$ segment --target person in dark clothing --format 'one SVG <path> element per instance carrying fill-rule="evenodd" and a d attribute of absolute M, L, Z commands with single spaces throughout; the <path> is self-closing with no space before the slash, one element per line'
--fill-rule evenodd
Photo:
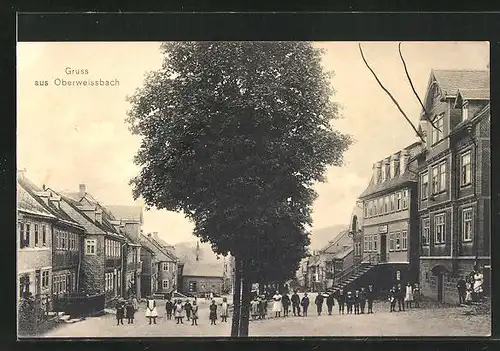
<path fill-rule="evenodd" d="M 375 295 L 374 288 L 373 290 L 373 285 L 369 285 L 368 290 L 366 293 L 366 297 L 368 304 L 368 309 L 367 313 L 370 314 L 370 313 L 373 314 L 373 303 Z"/>
<path fill-rule="evenodd" d="M 301 301 L 301 305 L 303 310 L 303 316 L 307 316 L 307 313 L 310 302 L 309 298 L 306 292 L 305 294 Z"/>
<path fill-rule="evenodd" d="M 323 295 L 320 293 L 318 293 L 315 299 L 315 303 L 317 307 L 317 312 L 318 316 L 320 316 L 322 312 L 322 310 L 324 299 Z"/>
<path fill-rule="evenodd" d="M 459 299 L 459 304 L 465 304 L 466 290 L 466 281 L 465 281 L 463 276 L 458 280 L 457 285 L 457 287 Z"/>
<path fill-rule="evenodd" d="M 285 293 L 282 297 L 282 302 L 284 317 L 288 317 L 289 314 L 290 298 L 288 295 L 288 293 Z"/>
<path fill-rule="evenodd" d="M 358 290 L 356 290 L 354 296 L 354 314 L 360 314 L 360 291 Z"/>
<path fill-rule="evenodd" d="M 332 313 L 333 308 L 334 304 L 334 295 L 333 293 L 329 293 L 327 298 L 326 299 L 326 303 L 328 311 L 328 314 L 331 315 Z"/>
<path fill-rule="evenodd" d="M 212 299 L 212 303 L 209 307 L 210 312 L 209 316 L 210 322 L 211 320 L 211 325 L 216 325 L 217 315 L 217 306 L 214 299 L 213 301 Z"/>
<path fill-rule="evenodd" d="M 261 320 L 265 319 L 267 312 L 267 300 L 264 294 L 259 298 L 259 307 L 258 305 L 259 311 L 259 319 Z"/>
<path fill-rule="evenodd" d="M 192 307 L 191 303 L 187 300 L 184 305 L 184 307 L 186 314 L 186 320 L 189 321 L 191 317 Z"/>
<path fill-rule="evenodd" d="M 340 289 L 336 291 L 335 296 L 336 297 L 339 308 L 339 314 L 344 314 L 345 301 L 345 297 L 343 289 Z"/>
<path fill-rule="evenodd" d="M 300 316 L 300 298 L 296 291 L 295 291 L 293 295 L 291 297 L 292 309 L 294 317 L 295 316 Z"/>
<path fill-rule="evenodd" d="M 134 320 L 135 310 L 135 308 L 131 299 L 130 299 L 127 304 L 125 308 L 126 310 L 126 317 L 128 321 L 128 324 L 133 324 Z"/>
<path fill-rule="evenodd" d="M 166 302 L 166 316 L 167 320 L 171 320 L 172 317 L 173 305 L 172 301 L 169 298 Z"/>
<path fill-rule="evenodd" d="M 359 294 L 360 312 L 362 314 L 366 313 L 365 312 L 366 302 L 366 292 L 364 287 L 361 287 L 361 290 Z"/>
<path fill-rule="evenodd" d="M 119 300 L 117 303 L 116 308 L 116 313 L 117 325 L 122 324 L 123 326 L 123 320 L 125 316 L 125 305 L 123 301 Z"/>
<path fill-rule="evenodd" d="M 388 296 L 390 304 L 390 312 L 395 312 L 395 308 L 397 299 L 397 294 L 396 287 L 394 287 L 389 290 L 389 296 Z"/>
<path fill-rule="evenodd" d="M 405 311 L 404 296 L 405 298 L 405 291 L 402 287 L 401 284 L 398 284 L 396 291 L 397 300 L 398 304 L 398 311 Z"/>
<path fill-rule="evenodd" d="M 353 291 L 348 291 L 346 295 L 345 300 L 347 307 L 347 314 L 352 314 L 353 312 L 353 306 L 355 301 L 354 300 L 354 296 L 352 292 Z"/>

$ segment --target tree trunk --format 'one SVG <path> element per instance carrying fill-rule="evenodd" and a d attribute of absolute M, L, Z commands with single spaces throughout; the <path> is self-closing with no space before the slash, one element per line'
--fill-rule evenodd
<path fill-rule="evenodd" d="M 235 256 L 235 276 L 233 296 L 233 309 L 232 320 L 231 337 L 238 337 L 239 335 L 241 301 L 241 261 L 238 256 Z"/>
<path fill-rule="evenodd" d="M 239 333 L 239 337 L 248 337 L 249 327 L 250 311 L 251 289 L 251 281 L 249 278 L 250 275 L 247 269 L 246 263 L 243 260 L 242 265 L 242 283 L 241 306 L 241 311 Z"/>

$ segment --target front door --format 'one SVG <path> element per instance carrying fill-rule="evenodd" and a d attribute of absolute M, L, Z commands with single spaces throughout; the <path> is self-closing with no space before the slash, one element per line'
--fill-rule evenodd
<path fill-rule="evenodd" d="M 387 260 L 386 256 L 387 246 L 387 242 L 386 237 L 388 237 L 384 234 L 381 234 L 380 237 L 380 262 L 386 262 Z"/>
<path fill-rule="evenodd" d="M 443 273 L 439 273 L 437 277 L 438 277 L 437 282 L 437 294 L 438 292 L 437 300 L 440 302 L 444 301 L 443 300 L 443 295 L 444 275 Z"/>

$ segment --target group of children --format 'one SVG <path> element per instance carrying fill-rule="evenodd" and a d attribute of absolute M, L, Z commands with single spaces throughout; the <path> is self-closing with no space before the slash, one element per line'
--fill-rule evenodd
<path fill-rule="evenodd" d="M 192 303 L 192 305 L 189 299 L 183 302 L 181 299 L 177 299 L 174 304 L 169 298 L 166 303 L 166 320 L 171 320 L 173 315 L 176 320 L 176 324 L 184 324 L 183 320 L 185 316 L 187 321 L 191 321 L 191 326 L 197 326 L 199 317 L 198 313 L 199 307 L 195 298 Z M 218 307 L 214 299 L 209 306 L 209 318 L 211 322 L 211 325 L 216 325 L 217 315 L 217 311 Z M 223 297 L 223 301 L 220 307 L 220 315 L 222 322 L 227 322 L 228 312 L 228 306 L 227 299 Z"/>
<path fill-rule="evenodd" d="M 135 313 L 138 309 L 138 302 L 135 297 L 131 297 L 126 302 L 123 298 L 119 298 L 116 305 L 116 313 L 117 325 L 123 325 L 123 319 L 127 317 L 127 324 L 134 324 Z"/>
<path fill-rule="evenodd" d="M 394 286 L 390 289 L 388 298 L 390 303 L 390 312 L 396 312 L 396 302 L 398 305 L 398 311 L 405 311 L 405 303 L 407 309 L 414 307 L 419 309 L 420 305 L 420 300 L 421 296 L 420 291 L 418 284 L 412 285 L 409 281 L 404 289 L 401 284 Z"/>

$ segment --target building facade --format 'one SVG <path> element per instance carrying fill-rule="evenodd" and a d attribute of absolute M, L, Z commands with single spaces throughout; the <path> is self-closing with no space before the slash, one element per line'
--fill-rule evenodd
<path fill-rule="evenodd" d="M 421 234 L 420 277 L 422 293 L 439 301 L 456 303 L 458 299 L 456 285 L 459 278 L 473 271 L 474 267 L 488 269 L 490 262 L 491 217 L 490 200 L 490 120 L 489 97 L 489 71 L 445 71 L 433 70 L 430 75 L 420 127 L 427 141 L 425 150 L 419 155 L 419 186 L 418 211 Z M 485 271 L 485 280 L 489 276 Z"/>

